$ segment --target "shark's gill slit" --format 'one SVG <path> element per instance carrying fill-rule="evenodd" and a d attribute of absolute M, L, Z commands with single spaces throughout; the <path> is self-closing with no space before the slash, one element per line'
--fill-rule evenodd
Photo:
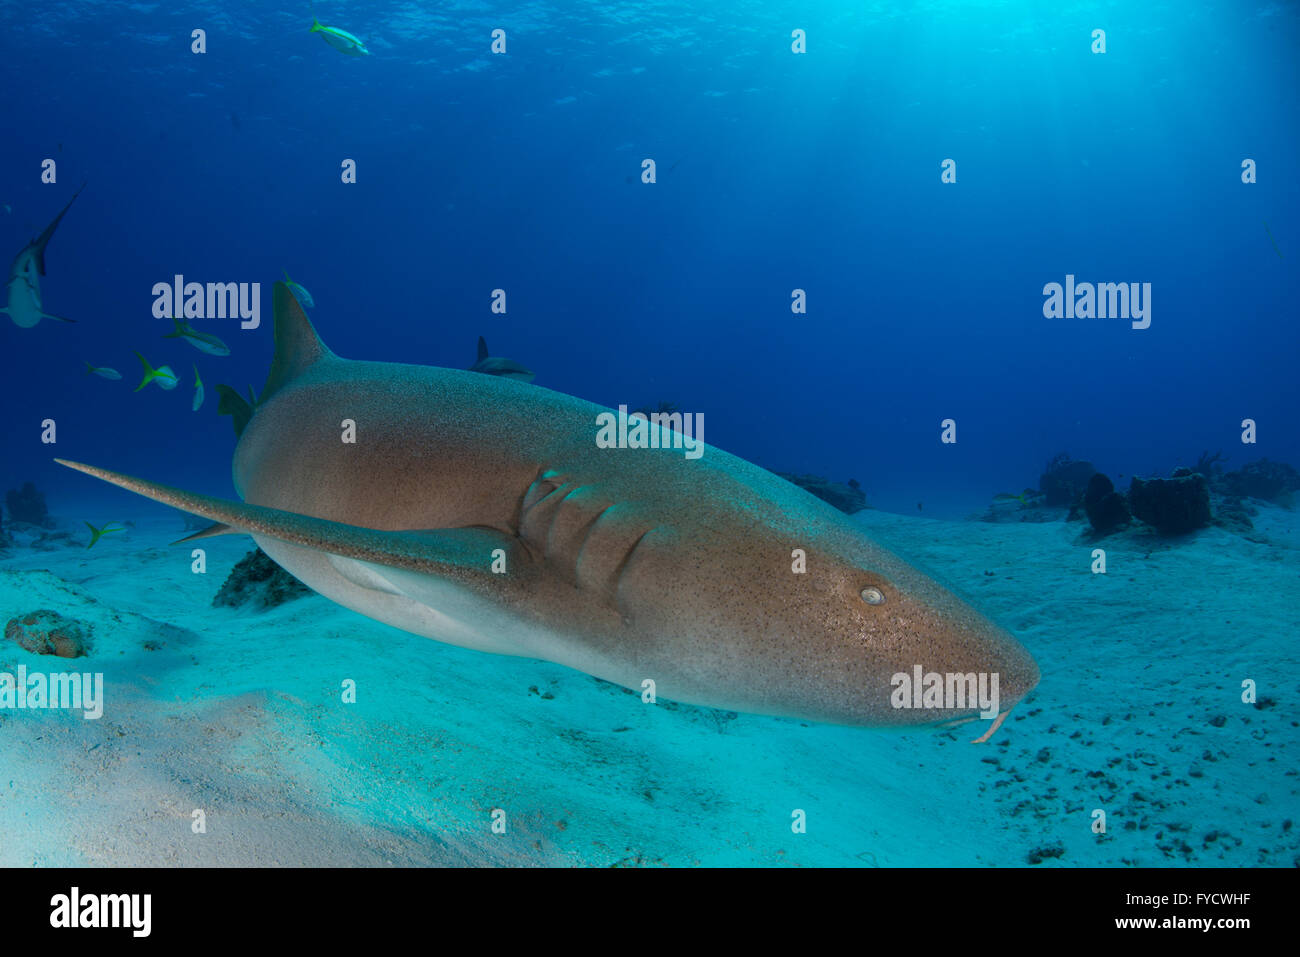
<path fill-rule="evenodd" d="M 571 501 L 577 493 L 590 490 L 590 486 L 576 485 L 567 491 L 552 514 L 545 540 L 545 553 L 548 557 L 561 558 L 565 553 L 566 542 L 571 546 L 580 534 L 584 542 L 588 531 L 605 509 L 593 513 L 589 508 L 584 509 L 581 500 Z M 571 570 L 576 580 L 577 568 L 576 557 Z M 574 552 L 575 556 L 580 551 L 581 543 Z"/>
<path fill-rule="evenodd" d="M 610 503 L 599 510 L 587 526 L 581 542 L 575 551 L 574 562 L 574 570 L 580 587 L 582 584 L 580 571 L 585 553 L 594 531 L 599 523 L 609 511 L 615 507 L 615 503 Z"/>
<path fill-rule="evenodd" d="M 618 602 L 618 596 L 622 586 L 624 576 L 630 566 L 633 557 L 644 540 L 655 529 L 651 528 L 639 535 L 625 554 L 618 566 L 613 577 L 614 585 L 614 601 L 617 608 Z M 620 613 L 624 611 L 620 608 Z"/>
<path fill-rule="evenodd" d="M 521 517 L 540 501 L 564 484 L 558 473 L 549 470 L 540 473 L 526 489 L 520 507 Z"/>
<path fill-rule="evenodd" d="M 566 485 L 561 484 L 550 487 L 536 497 L 531 504 L 526 504 L 525 512 L 529 514 L 544 506 L 554 507 L 564 498 L 566 494 L 556 494 L 565 492 Z"/>

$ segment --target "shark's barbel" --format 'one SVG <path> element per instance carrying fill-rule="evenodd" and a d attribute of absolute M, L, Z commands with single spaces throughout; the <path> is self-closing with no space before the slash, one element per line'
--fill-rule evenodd
<path fill-rule="evenodd" d="M 919 666 L 927 672 L 999 675 L 1000 720 L 1038 681 L 1038 668 L 1022 645 L 944 588 L 871 540 L 834 508 L 773 474 L 715 448 L 689 460 L 667 440 L 654 449 L 598 448 L 596 416 L 607 410 L 581 399 L 500 377 L 452 369 L 340 359 L 324 346 L 285 283 L 274 284 L 276 350 L 270 373 L 255 408 L 225 389 L 222 403 L 241 430 L 232 468 L 240 502 L 209 497 L 71 462 L 63 464 L 218 523 L 197 536 L 245 531 L 277 562 L 316 591 L 365 615 L 417 634 L 474 649 L 550 660 L 639 691 L 652 679 L 658 696 L 712 707 L 853 725 L 898 726 L 969 720 L 980 711 L 975 704 L 942 713 L 891 705 L 895 677 Z M 343 420 L 354 422 L 355 442 L 344 442 Z"/>

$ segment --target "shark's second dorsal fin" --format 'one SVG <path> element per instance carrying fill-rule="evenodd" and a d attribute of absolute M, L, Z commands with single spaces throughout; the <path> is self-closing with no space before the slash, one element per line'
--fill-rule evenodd
<path fill-rule="evenodd" d="M 233 427 L 237 437 L 241 436 L 244 429 L 253 415 L 254 411 L 253 405 L 232 388 L 224 384 L 217 384 L 216 389 L 219 395 L 218 410 L 218 415 L 231 415 Z"/>
<path fill-rule="evenodd" d="M 490 353 L 484 337 L 480 336 L 478 339 L 476 363 L 481 362 L 489 357 Z"/>
<path fill-rule="evenodd" d="M 281 388 L 316 362 L 334 355 L 321 341 L 299 303 L 284 282 L 276 281 L 273 288 L 273 304 L 275 351 L 270 371 L 259 399 L 259 404 L 268 400 Z"/>

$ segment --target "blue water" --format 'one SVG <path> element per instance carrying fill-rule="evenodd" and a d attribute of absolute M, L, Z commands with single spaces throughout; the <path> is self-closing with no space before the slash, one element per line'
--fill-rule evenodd
<path fill-rule="evenodd" d="M 261 281 L 265 297 L 283 267 L 317 297 L 320 334 L 339 355 L 469 366 L 477 336 L 539 372 L 539 383 L 611 405 L 669 401 L 706 415 L 710 442 L 775 469 L 859 478 L 875 505 L 968 511 L 996 491 L 1032 485 L 1047 458 L 1061 450 L 1124 474 L 1164 471 L 1210 448 L 1238 449 L 1241 418 L 1259 421 L 1259 454 L 1300 459 L 1300 433 L 1287 423 L 1300 397 L 1290 285 L 1300 242 L 1288 164 L 1296 149 L 1295 7 L 1233 3 L 1070 7 L 1046 13 L 1033 4 L 858 5 L 745 4 L 694 13 L 691 5 L 544 4 L 520 19 L 504 8 L 323 3 L 318 13 L 366 38 L 372 57 L 348 58 L 307 33 L 306 5 L 6 4 L 0 11 L 7 145 L 0 158 L 5 240 L 15 251 L 50 219 L 83 180 L 89 183 L 50 246 L 45 305 L 81 323 L 3 332 L 12 365 L 1 386 L 12 429 L 6 473 L 70 492 L 85 485 L 49 465 L 37 423 L 55 417 L 63 448 L 132 472 L 164 466 L 178 481 L 226 492 L 230 428 L 208 408 L 191 416 L 189 388 L 140 395 L 79 374 L 84 359 L 136 376 L 135 349 L 186 368 L 196 359 L 205 382 L 263 382 L 271 331 L 222 329 L 235 355 L 216 362 L 159 337 L 170 325 L 151 316 L 153 284 L 181 273 L 197 281 Z M 1083 279 L 1153 283 L 1153 324 L 1043 319 L 1041 287 L 1069 273 Z M 797 25 L 809 34 L 809 53 L 792 55 L 788 33 Z M 508 54 L 489 54 L 490 29 L 507 28 Z M 808 290 L 808 315 L 790 314 L 791 289 Z M 491 289 L 508 291 L 508 315 L 489 313 Z M 657 159 L 659 182 L 640 184 L 640 160 Z M 958 420 L 957 446 L 937 441 L 946 417 Z M 58 160 L 58 184 L 38 181 L 43 158 Z M 208 30 L 208 53 L 190 53 L 192 28 Z M 1240 183 L 1241 159 L 1256 159 L 1260 181 Z M 940 184 L 940 162 L 957 160 L 958 183 Z M 342 159 L 358 161 L 358 183 L 340 183 Z M 1091 54 L 1089 33 L 1107 30 L 1107 53 Z"/>
<path fill-rule="evenodd" d="M 342 357 L 469 367 L 477 337 L 537 372 L 536 383 L 610 406 L 669 402 L 705 415 L 707 442 L 775 470 L 857 479 L 877 509 L 954 520 L 985 509 L 994 493 L 1034 486 L 1046 460 L 1061 450 L 1122 475 L 1158 475 L 1222 448 L 1231 468 L 1260 457 L 1300 464 L 1296 264 L 1300 259 L 1300 201 L 1291 167 L 1300 151 L 1300 14 L 1294 4 L 1240 0 L 1151 3 L 836 2 L 436 4 L 318 2 L 316 15 L 363 38 L 372 56 L 348 58 L 311 34 L 307 3 L 0 3 L 0 79 L 6 123 L 0 185 L 0 255 L 16 253 L 86 183 L 48 248 L 45 309 L 79 321 L 20 329 L 0 316 L 5 432 L 0 487 L 35 480 L 59 515 L 110 518 L 127 496 L 51 463 L 55 454 L 230 497 L 231 422 L 217 415 L 216 383 L 262 386 L 272 351 L 270 286 L 286 270 L 316 298 L 312 318 L 325 342 Z M 199 354 L 152 314 L 153 286 L 180 273 L 191 281 L 261 282 L 261 328 L 215 318 L 194 323 L 232 346 L 226 359 Z M 1070 274 L 1082 281 L 1151 283 L 1152 323 L 1043 317 L 1043 287 Z M 179 389 L 138 391 L 137 350 L 181 375 Z M 83 360 L 120 370 L 120 383 L 83 375 Z M 203 409 L 191 412 L 193 365 L 208 388 Z M 508 53 L 490 53 L 491 30 L 506 30 Z M 1257 422 L 1258 444 L 1243 447 L 1241 421 Z M 192 29 L 206 29 L 207 53 L 190 52 Z M 793 289 L 807 290 L 807 314 L 791 313 Z M 957 443 L 940 443 L 941 421 L 956 420 Z M 41 444 L 43 420 L 57 422 L 57 445 Z M 794 28 L 807 31 L 807 53 L 790 52 Z M 657 183 L 640 182 L 644 158 L 657 161 Z M 941 162 L 956 160 L 957 183 L 941 183 Z M 490 311 L 495 288 L 507 291 L 507 314 Z M 340 182 L 343 160 L 356 160 L 357 183 Z M 57 183 L 40 182 L 44 159 L 57 162 Z M 1241 163 L 1254 159 L 1259 181 L 1243 184 Z M 1106 53 L 1089 50 L 1096 28 L 1106 30 Z"/>

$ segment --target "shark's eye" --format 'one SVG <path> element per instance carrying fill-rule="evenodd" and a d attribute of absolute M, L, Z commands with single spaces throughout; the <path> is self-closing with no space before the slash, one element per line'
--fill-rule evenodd
<path fill-rule="evenodd" d="M 879 605 L 884 603 L 885 597 L 883 593 L 876 587 L 869 586 L 862 589 L 861 594 L 862 599 L 867 603 L 871 605 Z"/>

